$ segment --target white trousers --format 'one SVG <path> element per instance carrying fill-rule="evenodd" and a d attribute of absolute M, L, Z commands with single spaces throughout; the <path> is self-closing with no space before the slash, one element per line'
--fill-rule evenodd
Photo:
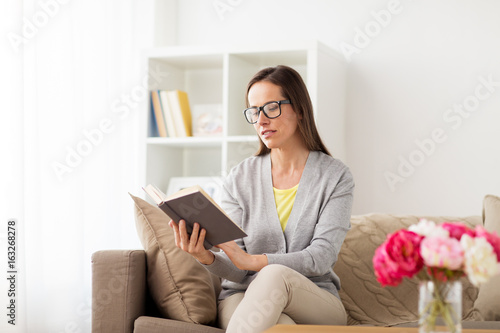
<path fill-rule="evenodd" d="M 335 296 L 329 292 L 320 288 L 303 275 L 283 265 L 268 265 L 260 271 L 244 293 L 234 294 L 219 302 L 218 308 L 219 322 L 220 327 L 226 329 L 226 333 L 254 333 L 261 332 L 277 324 L 305 324 L 328 325 L 345 325 L 347 321 L 346 313 L 342 302 Z"/>

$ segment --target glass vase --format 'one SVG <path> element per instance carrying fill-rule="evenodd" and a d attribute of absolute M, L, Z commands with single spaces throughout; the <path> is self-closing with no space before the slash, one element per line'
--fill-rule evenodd
<path fill-rule="evenodd" d="M 442 332 L 461 333 L 462 329 L 461 321 L 462 317 L 462 284 L 458 281 L 449 282 L 433 281 L 422 281 L 419 285 L 419 333 L 425 333 Z"/>

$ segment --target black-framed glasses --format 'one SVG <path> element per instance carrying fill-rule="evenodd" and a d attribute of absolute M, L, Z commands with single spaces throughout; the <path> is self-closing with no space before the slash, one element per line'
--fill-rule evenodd
<path fill-rule="evenodd" d="M 291 100 L 283 100 L 279 101 L 272 101 L 267 103 L 262 106 L 258 107 L 252 107 L 248 108 L 243 111 L 246 121 L 251 124 L 255 124 L 259 117 L 261 110 L 267 118 L 272 119 L 279 117 L 281 114 L 281 104 L 291 104 Z"/>

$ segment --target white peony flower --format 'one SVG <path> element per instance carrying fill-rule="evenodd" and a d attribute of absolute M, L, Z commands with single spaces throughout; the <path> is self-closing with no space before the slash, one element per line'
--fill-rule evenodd
<path fill-rule="evenodd" d="M 413 224 L 407 229 L 418 234 L 426 237 L 431 236 L 433 237 L 448 238 L 450 233 L 446 230 L 438 226 L 432 221 L 422 218 L 417 224 Z"/>
<path fill-rule="evenodd" d="M 464 270 L 467 276 L 473 285 L 477 286 L 488 281 L 493 276 L 499 273 L 499 269 L 493 247 L 485 238 L 481 237 L 473 238 L 466 234 L 461 237 L 460 243 L 464 249 L 465 261 Z"/>

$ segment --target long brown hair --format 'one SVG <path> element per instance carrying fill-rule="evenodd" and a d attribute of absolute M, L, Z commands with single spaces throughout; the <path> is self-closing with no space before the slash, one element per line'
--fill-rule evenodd
<path fill-rule="evenodd" d="M 331 155 L 322 141 L 317 130 L 314 119 L 312 103 L 306 86 L 300 75 L 297 71 L 290 67 L 282 65 L 265 68 L 255 74 L 248 84 L 245 97 L 248 108 L 248 95 L 249 91 L 254 84 L 261 81 L 267 81 L 280 87 L 283 95 L 286 99 L 290 100 L 294 110 L 297 114 L 299 119 L 298 123 L 298 127 L 300 135 L 307 148 L 311 151 L 320 151 L 331 156 Z M 270 153 L 270 149 L 261 141 L 259 136 L 260 146 L 255 156 L 261 156 Z"/>

